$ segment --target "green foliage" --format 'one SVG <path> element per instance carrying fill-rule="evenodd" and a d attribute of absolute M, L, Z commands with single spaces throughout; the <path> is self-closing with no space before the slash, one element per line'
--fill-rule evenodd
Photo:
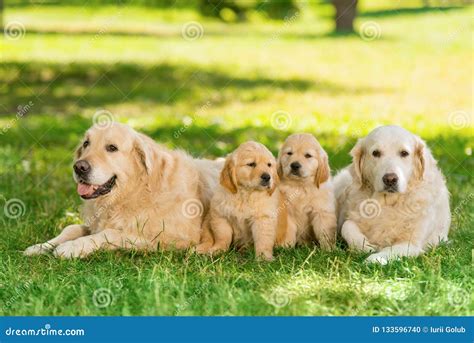
<path fill-rule="evenodd" d="M 331 5 L 321 5 L 308 17 L 284 26 L 273 21 L 233 25 L 200 18 L 194 11 L 167 9 L 96 7 L 79 11 L 74 7 L 20 7 L 7 10 L 6 21 L 20 20 L 26 27 L 25 37 L 14 41 L 1 38 L 2 51 L 0 77 L 0 209 L 12 198 L 24 202 L 24 214 L 13 220 L 0 211 L 0 315 L 430 315 L 472 315 L 473 270 L 472 265 L 474 171 L 472 118 L 469 114 L 472 104 L 471 8 L 457 9 L 392 10 L 364 5 L 357 25 L 375 21 L 381 28 L 381 37 L 368 42 L 357 36 L 332 36 Z M 292 132 L 305 131 L 314 133 L 328 152 L 333 173 L 350 163 L 349 151 L 358 138 L 380 124 L 398 123 L 424 137 L 447 178 L 453 216 L 451 242 L 416 258 L 406 258 L 384 267 L 364 264 L 365 254 L 347 251 L 344 242 L 338 241 L 338 248 L 330 253 L 311 247 L 275 251 L 276 262 L 256 263 L 252 252 L 231 251 L 215 259 L 184 252 L 144 253 L 124 251 L 100 252 L 82 261 L 62 261 L 49 256 L 26 258 L 20 253 L 28 246 L 56 235 L 66 225 L 79 222 L 79 204 L 71 174 L 72 152 L 83 133 L 91 124 L 95 111 L 106 109 L 117 118 L 172 148 L 183 148 L 195 156 L 221 157 L 249 138 L 263 142 L 276 154 L 283 139 Z M 201 38 L 192 42 L 182 37 L 182 23 L 198 20 L 205 29 Z M 106 288 L 113 298 L 109 306 L 98 306 L 93 294 Z M 282 128 L 273 115 L 287 112 L 291 121 Z M 451 120 L 456 112 L 468 125 Z"/>

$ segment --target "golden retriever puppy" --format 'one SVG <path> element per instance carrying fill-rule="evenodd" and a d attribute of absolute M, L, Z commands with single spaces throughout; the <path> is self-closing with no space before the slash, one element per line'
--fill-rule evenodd
<path fill-rule="evenodd" d="M 286 230 L 278 232 L 277 245 L 293 247 L 298 243 L 305 243 L 318 241 L 322 249 L 332 249 L 335 244 L 337 232 L 336 227 L 336 213 L 333 187 L 330 177 L 330 168 L 328 162 L 328 156 L 314 136 L 306 133 L 292 134 L 287 138 L 279 152 L 278 161 L 278 172 L 281 181 L 279 188 L 284 196 L 284 201 L 288 214 Z"/>
<path fill-rule="evenodd" d="M 232 242 L 239 248 L 254 244 L 257 257 L 267 260 L 272 260 L 277 227 L 278 211 L 280 196 L 275 190 L 278 183 L 278 178 L 275 158 L 272 154 L 264 145 L 254 142 L 247 142 L 242 144 L 226 158 L 225 164 L 220 177 L 220 186 L 216 191 L 211 201 L 210 216 L 210 228 L 212 233 L 213 241 L 204 241 L 196 250 L 201 253 L 215 253 L 228 250 Z"/>
<path fill-rule="evenodd" d="M 26 256 L 53 251 L 55 256 L 67 258 L 84 257 L 99 249 L 131 248 L 148 250 L 172 248 L 183 249 L 196 245 L 200 240 L 202 220 L 208 208 L 213 189 L 218 185 L 218 179 L 223 163 L 194 159 L 182 151 L 171 151 L 157 144 L 150 138 L 122 124 L 114 123 L 108 127 L 94 126 L 87 131 L 75 155 L 73 178 L 77 184 L 77 192 L 85 202 L 83 208 L 84 224 L 67 226 L 58 236 L 44 243 L 32 246 L 25 250 Z"/>
<path fill-rule="evenodd" d="M 374 130 L 366 137 L 359 140 L 351 152 L 353 163 L 335 177 L 335 188 L 338 211 L 338 223 L 343 237 L 352 248 L 374 253 L 368 257 L 368 261 L 386 264 L 389 260 L 404 256 L 416 256 L 424 252 L 425 248 L 436 246 L 447 239 L 451 218 L 449 204 L 449 195 L 444 178 L 426 144 L 417 136 L 398 126 L 383 126 Z"/>

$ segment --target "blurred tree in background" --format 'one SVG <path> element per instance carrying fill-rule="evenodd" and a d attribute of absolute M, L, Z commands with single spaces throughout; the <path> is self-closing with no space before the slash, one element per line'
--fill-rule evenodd
<path fill-rule="evenodd" d="M 358 0 L 332 0 L 332 3 L 335 8 L 335 28 L 336 32 L 344 33 L 345 32 L 354 32 L 354 22 L 357 12 L 357 6 Z"/>

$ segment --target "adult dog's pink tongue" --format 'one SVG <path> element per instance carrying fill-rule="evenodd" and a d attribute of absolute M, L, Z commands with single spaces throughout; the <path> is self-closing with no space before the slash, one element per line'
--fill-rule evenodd
<path fill-rule="evenodd" d="M 77 191 L 79 195 L 84 196 L 88 196 L 93 194 L 95 190 L 93 185 L 86 184 L 82 183 L 78 183 L 77 186 Z"/>

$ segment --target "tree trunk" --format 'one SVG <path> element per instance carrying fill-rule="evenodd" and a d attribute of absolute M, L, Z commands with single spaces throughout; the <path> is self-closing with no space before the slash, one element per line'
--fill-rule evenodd
<path fill-rule="evenodd" d="M 332 3 L 335 8 L 336 12 L 335 19 L 336 29 L 335 27 L 336 32 L 344 33 L 345 32 L 354 32 L 354 20 L 356 16 L 357 12 L 357 6 L 358 0 L 332 0 Z"/>

